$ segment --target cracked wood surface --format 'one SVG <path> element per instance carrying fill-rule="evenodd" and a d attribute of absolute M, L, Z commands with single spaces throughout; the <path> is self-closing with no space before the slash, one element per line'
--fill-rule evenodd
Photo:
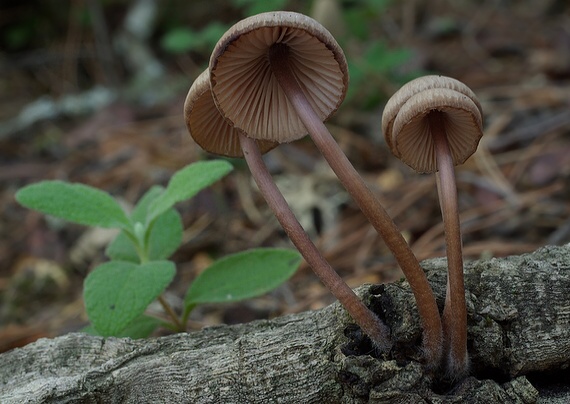
<path fill-rule="evenodd" d="M 372 287 L 364 286 L 357 289 L 358 294 L 385 318 L 400 351 L 386 357 L 369 356 L 364 342 L 350 325 L 350 319 L 337 303 L 320 310 L 234 326 L 219 326 L 188 334 L 178 334 L 154 339 L 140 340 L 95 337 L 77 333 L 42 340 L 0 355 L 0 403 L 94 402 L 291 403 L 356 403 L 393 401 L 457 403 L 464 402 L 570 402 L 570 244 L 563 247 L 545 247 L 531 254 L 465 263 L 467 295 L 469 347 L 472 376 L 454 386 L 437 383 L 437 375 L 425 374 L 420 364 L 414 360 L 421 334 L 417 312 L 407 282 Z M 444 258 L 422 262 L 441 308 L 444 298 L 446 265 Z"/>

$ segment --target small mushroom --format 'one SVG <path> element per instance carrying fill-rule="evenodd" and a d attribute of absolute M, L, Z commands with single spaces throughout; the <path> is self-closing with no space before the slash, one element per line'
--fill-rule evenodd
<path fill-rule="evenodd" d="M 229 125 L 215 106 L 210 89 L 209 71 L 205 70 L 196 78 L 187 95 L 184 106 L 184 116 L 188 130 L 195 142 L 203 149 L 211 153 L 227 157 L 243 157 L 243 152 L 240 143 L 239 137 L 240 131 Z M 255 141 L 263 155 L 278 145 L 277 142 L 262 140 Z"/>
<path fill-rule="evenodd" d="M 342 50 L 329 32 L 315 20 L 301 14 L 290 12 L 272 12 L 257 15 L 243 20 L 230 28 L 217 44 L 210 60 L 211 87 L 215 102 L 223 116 L 248 137 L 281 142 L 290 142 L 309 134 L 341 182 L 391 250 L 410 284 L 415 296 L 424 332 L 424 350 L 427 363 L 432 367 L 437 366 L 441 357 L 442 335 L 441 321 L 433 293 L 425 275 L 409 246 L 392 220 L 362 179 L 327 129 L 323 122 L 337 110 L 344 98 L 348 83 L 348 66 Z"/>
<path fill-rule="evenodd" d="M 482 134 L 482 109 L 475 95 L 466 85 L 452 78 L 440 76 L 426 76 L 413 80 L 405 85 L 393 95 L 386 105 L 382 119 L 382 128 L 387 143 L 394 155 L 418 172 L 437 172 L 437 186 L 445 231 L 446 249 L 448 261 L 448 276 L 447 291 L 443 317 L 444 341 L 444 352 L 447 357 L 447 368 L 449 373 L 455 377 L 464 374 L 468 367 L 467 342 L 467 319 L 463 273 L 462 246 L 454 166 L 462 163 L 475 152 Z"/>
<path fill-rule="evenodd" d="M 388 328 L 358 297 L 329 264 L 315 246 L 294 215 L 272 178 L 262 158 L 262 153 L 269 151 L 279 143 L 247 138 L 240 130 L 232 127 L 225 121 L 215 105 L 210 90 L 209 71 L 205 70 L 195 81 L 188 92 L 184 108 L 185 119 L 189 132 L 199 146 L 211 153 L 237 157 L 245 157 L 247 163 L 260 191 L 288 236 L 317 275 L 379 349 L 385 353 L 391 346 Z"/>

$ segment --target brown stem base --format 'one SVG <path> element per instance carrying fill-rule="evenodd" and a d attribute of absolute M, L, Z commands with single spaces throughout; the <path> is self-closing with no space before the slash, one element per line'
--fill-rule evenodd
<path fill-rule="evenodd" d="M 437 178 L 438 192 L 445 231 L 446 251 L 448 262 L 448 276 L 447 291 L 443 318 L 444 340 L 444 352 L 447 357 L 447 371 L 452 375 L 458 377 L 466 373 L 468 368 L 467 341 L 467 319 L 463 271 L 462 246 L 455 177 L 454 166 L 444 127 L 443 114 L 437 111 L 432 111 L 428 116 L 435 146 L 438 169 Z"/>

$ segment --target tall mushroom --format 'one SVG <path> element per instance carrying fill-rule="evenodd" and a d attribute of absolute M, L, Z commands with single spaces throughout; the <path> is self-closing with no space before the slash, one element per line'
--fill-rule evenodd
<path fill-rule="evenodd" d="M 465 373 L 468 367 L 467 342 L 467 318 L 463 274 L 462 245 L 454 169 L 455 165 L 461 164 L 474 153 L 482 135 L 482 108 L 475 95 L 466 85 L 452 78 L 440 76 L 426 76 L 413 80 L 405 85 L 392 96 L 385 108 L 382 119 L 382 128 L 387 143 L 394 155 L 418 172 L 437 172 L 437 187 L 445 230 L 446 250 L 448 261 L 448 274 L 447 291 L 443 317 L 444 339 L 444 352 L 447 357 L 447 368 L 449 373 L 455 377 Z"/>
<path fill-rule="evenodd" d="M 260 191 L 288 236 L 320 279 L 347 310 L 353 319 L 371 339 L 377 348 L 384 352 L 388 351 L 391 346 L 388 328 L 358 297 L 334 270 L 317 249 L 296 218 L 274 182 L 262 158 L 262 153 L 269 151 L 279 143 L 270 141 L 256 140 L 245 137 L 241 131 L 229 125 L 215 106 L 210 90 L 209 71 L 205 70 L 195 81 L 188 92 L 184 108 L 184 114 L 188 130 L 198 145 L 207 151 L 215 154 L 234 157 L 245 157 L 247 163 Z"/>
<path fill-rule="evenodd" d="M 327 129 L 323 122 L 338 109 L 346 93 L 348 82 L 348 67 L 342 50 L 329 32 L 316 21 L 301 14 L 290 12 L 273 12 L 261 14 L 242 20 L 229 29 L 216 45 L 210 60 L 211 86 L 215 102 L 221 112 L 231 125 L 243 131 L 247 137 L 282 142 L 290 142 L 309 134 L 339 179 L 391 250 L 410 284 L 415 296 L 424 332 L 424 349 L 427 362 L 430 367 L 436 367 L 441 357 L 442 335 L 441 321 L 433 293 L 425 275 L 413 253 L 396 226 L 344 154 Z"/>

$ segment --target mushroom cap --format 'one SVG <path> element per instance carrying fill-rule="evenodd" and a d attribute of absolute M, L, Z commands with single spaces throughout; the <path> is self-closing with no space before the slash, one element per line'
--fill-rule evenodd
<path fill-rule="evenodd" d="M 209 71 L 205 70 L 196 79 L 192 85 L 187 95 L 184 106 L 184 115 L 187 127 L 190 134 L 197 144 L 203 149 L 211 153 L 228 157 L 243 157 L 243 153 L 241 147 L 239 137 L 239 131 L 231 126 L 223 117 L 215 105 L 210 89 Z M 262 154 L 278 146 L 279 143 L 260 140 L 256 141 Z"/>
<path fill-rule="evenodd" d="M 210 59 L 210 77 L 214 101 L 226 119 L 251 138 L 275 141 L 281 143 L 296 140 L 306 135 L 307 131 L 271 71 L 269 59 L 269 52 L 273 44 L 286 44 L 289 49 L 289 66 L 317 115 L 324 121 L 338 109 L 346 94 L 348 83 L 348 66 L 342 50 L 331 34 L 315 20 L 299 13 L 279 11 L 259 14 L 240 21 L 227 31 L 217 44 Z"/>
<path fill-rule="evenodd" d="M 466 85 L 459 81 L 448 77 L 440 76 L 425 76 L 411 81 L 405 85 L 392 96 L 386 105 L 382 118 L 382 129 L 388 146 L 394 155 L 418 172 L 437 172 L 437 165 L 434 142 L 431 133 L 427 115 L 434 110 L 442 113 L 446 134 L 454 165 L 462 164 L 474 153 L 483 134 L 482 129 L 482 108 L 474 93 Z"/>

